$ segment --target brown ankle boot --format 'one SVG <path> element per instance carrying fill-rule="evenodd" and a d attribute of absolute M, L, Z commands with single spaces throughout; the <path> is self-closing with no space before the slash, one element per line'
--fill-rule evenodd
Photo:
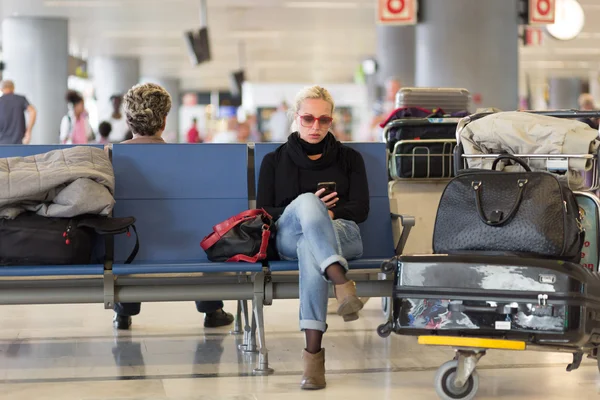
<path fill-rule="evenodd" d="M 301 383 L 301 389 L 306 390 L 317 390 L 326 388 L 325 371 L 325 350 L 321 348 L 320 352 L 313 354 L 303 350 L 302 356 L 304 364 L 304 371 Z"/>
<path fill-rule="evenodd" d="M 356 295 L 356 287 L 354 281 L 348 281 L 347 283 L 340 285 L 335 285 L 334 290 L 338 303 L 338 307 L 337 314 L 343 317 L 345 322 L 353 321 L 358 319 L 358 312 L 363 308 L 364 304 Z"/>

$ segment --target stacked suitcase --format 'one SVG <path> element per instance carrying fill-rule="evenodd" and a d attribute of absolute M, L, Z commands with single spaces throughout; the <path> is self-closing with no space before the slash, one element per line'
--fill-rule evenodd
<path fill-rule="evenodd" d="M 396 95 L 396 108 L 411 107 L 420 107 L 433 110 L 439 108 L 443 109 L 446 113 L 451 113 L 469 110 L 470 96 L 469 90 L 457 88 L 402 88 Z"/>

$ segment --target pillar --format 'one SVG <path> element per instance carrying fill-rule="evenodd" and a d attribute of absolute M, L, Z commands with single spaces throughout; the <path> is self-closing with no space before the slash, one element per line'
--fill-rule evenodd
<path fill-rule="evenodd" d="M 518 105 L 518 33 L 517 0 L 423 0 L 421 4 L 422 21 L 416 28 L 416 85 L 423 87 L 458 87 L 467 89 L 471 92 L 474 104 L 473 108 L 486 107 L 495 107 L 505 110 L 516 110 Z"/>
<path fill-rule="evenodd" d="M 90 71 L 94 84 L 97 102 L 98 112 L 100 120 L 108 119 L 112 113 L 112 106 L 110 101 L 110 97 L 116 94 L 124 94 L 133 86 L 139 83 L 140 77 L 140 63 L 138 58 L 128 57 L 93 57 L 90 61 Z"/>
<path fill-rule="evenodd" d="M 396 76 L 404 87 L 414 86 L 415 82 L 415 51 L 416 47 L 415 38 L 415 26 L 397 26 L 377 25 L 377 40 L 376 55 L 379 67 L 378 78 L 379 85 L 383 85 L 388 78 Z"/>
<path fill-rule="evenodd" d="M 549 109 L 578 109 L 579 107 L 578 102 L 581 91 L 582 83 L 579 78 L 551 78 L 549 81 Z"/>
<path fill-rule="evenodd" d="M 16 17 L 5 19 L 2 25 L 2 36 L 3 60 L 6 65 L 3 78 L 15 81 L 16 93 L 26 96 L 29 101 L 37 110 L 37 121 L 32 134 L 32 144 L 54 144 L 59 143 L 59 135 L 60 123 L 67 110 L 65 96 L 68 89 L 68 20 L 63 18 L 45 18 Z"/>
<path fill-rule="evenodd" d="M 180 132 L 180 128 L 179 113 L 181 105 L 181 97 L 180 80 L 176 78 L 166 78 L 144 77 L 141 81 L 143 82 L 154 83 L 163 87 L 171 95 L 172 101 L 172 107 L 167 119 L 166 128 L 163 137 L 166 141 L 171 143 L 184 142 L 186 141 L 181 139 L 183 136 L 183 132 Z"/>

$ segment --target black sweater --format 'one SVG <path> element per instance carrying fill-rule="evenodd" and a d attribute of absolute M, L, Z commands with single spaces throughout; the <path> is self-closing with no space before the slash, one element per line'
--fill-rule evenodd
<path fill-rule="evenodd" d="M 305 169 L 299 169 L 299 183 L 300 191 L 297 195 L 316 192 L 318 183 L 323 182 L 336 182 L 336 190 L 338 194 L 339 200 L 335 207 L 331 209 L 335 219 L 343 219 L 361 223 L 366 220 L 369 212 L 369 190 L 364 162 L 360 153 L 348 147 L 342 145 L 340 151 L 341 155 L 340 160 L 346 160 L 344 164 L 340 161 L 321 170 Z M 273 152 L 266 155 L 261 165 L 257 195 L 257 207 L 265 209 L 274 219 L 278 219 L 289 204 L 281 194 L 281 188 L 276 188 L 275 181 L 289 185 L 285 192 L 298 187 L 297 177 L 284 177 L 278 176 L 278 152 Z"/>

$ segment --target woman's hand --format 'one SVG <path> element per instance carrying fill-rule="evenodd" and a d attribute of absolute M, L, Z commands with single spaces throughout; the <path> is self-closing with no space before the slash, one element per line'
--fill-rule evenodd
<path fill-rule="evenodd" d="M 333 208 L 339 200 L 337 196 L 337 192 L 333 192 L 325 196 L 322 195 L 324 194 L 326 189 L 322 189 L 318 190 L 315 194 L 318 198 L 319 197 L 322 202 L 325 203 L 326 207 L 329 209 Z"/>

